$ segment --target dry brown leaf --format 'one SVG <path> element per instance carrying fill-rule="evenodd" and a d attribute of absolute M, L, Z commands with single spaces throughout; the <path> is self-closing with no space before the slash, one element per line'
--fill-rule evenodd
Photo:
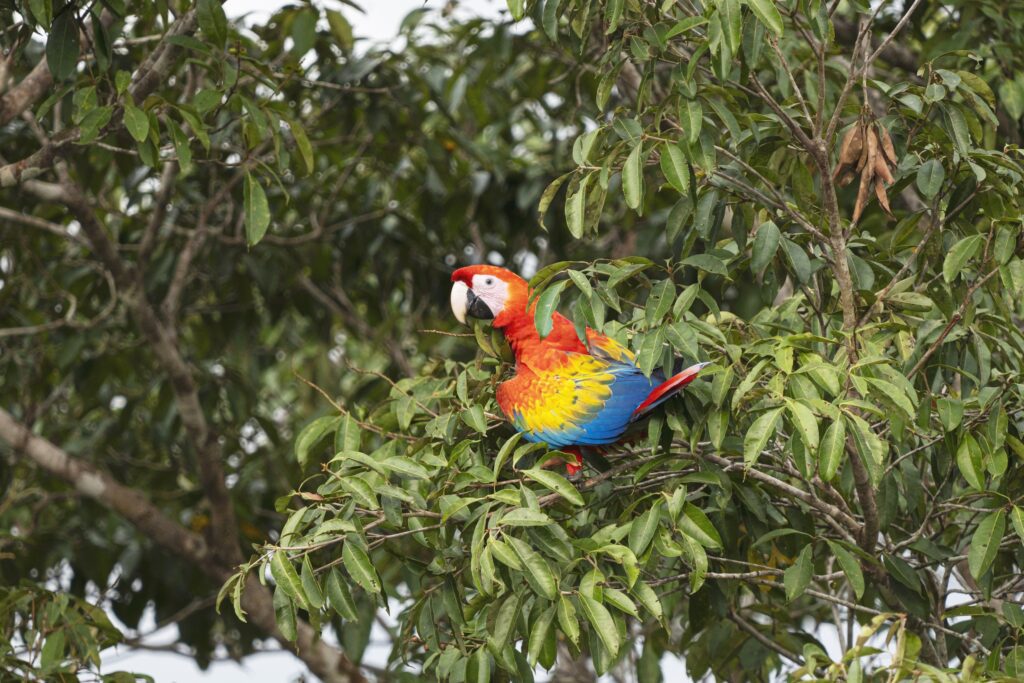
<path fill-rule="evenodd" d="M 876 176 L 878 176 L 879 180 L 883 180 L 890 185 L 895 182 L 894 178 L 890 170 L 887 162 L 883 153 L 877 153 L 875 159 L 875 163 L 874 167 Z"/>
<path fill-rule="evenodd" d="M 865 167 L 872 168 L 874 155 L 877 154 L 878 142 L 878 138 L 873 127 L 867 129 L 866 137 L 864 146 L 856 167 L 857 171 L 862 171 Z"/>
<path fill-rule="evenodd" d="M 858 222 L 869 199 L 870 195 L 873 178 L 873 169 L 866 165 L 861 173 L 861 178 L 851 223 L 855 224 Z"/>
<path fill-rule="evenodd" d="M 879 124 L 876 124 L 877 127 L 882 150 L 888 162 L 894 169 L 898 164 L 895 151 L 892 140 L 887 130 Z"/>
<path fill-rule="evenodd" d="M 843 138 L 840 148 L 838 163 L 834 173 L 834 179 L 839 177 L 842 173 L 844 166 L 853 165 L 861 155 L 863 147 L 863 125 L 858 121 L 857 125 L 853 126 L 846 134 Z"/>
<path fill-rule="evenodd" d="M 886 190 L 881 177 L 876 177 L 874 184 L 875 193 L 881 206 L 889 216 L 892 216 L 892 212 L 889 203 Z"/>

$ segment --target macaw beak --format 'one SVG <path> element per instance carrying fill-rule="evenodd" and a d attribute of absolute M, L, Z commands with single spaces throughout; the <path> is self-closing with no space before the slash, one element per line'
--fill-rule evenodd
<path fill-rule="evenodd" d="M 465 324 L 467 316 L 483 319 L 494 319 L 494 314 L 484 301 L 475 294 L 464 282 L 458 281 L 453 284 L 450 297 L 451 308 L 456 318 L 460 323 Z"/>

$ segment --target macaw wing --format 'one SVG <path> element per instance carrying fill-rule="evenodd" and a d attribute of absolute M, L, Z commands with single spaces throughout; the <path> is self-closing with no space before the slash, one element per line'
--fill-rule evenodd
<path fill-rule="evenodd" d="M 635 355 L 627 348 L 615 340 L 594 330 L 587 328 L 586 332 L 588 349 L 593 356 L 616 363 L 623 363 L 635 366 Z"/>
<path fill-rule="evenodd" d="M 555 448 L 576 445 L 600 445 L 616 442 L 629 424 L 636 409 L 658 382 L 646 377 L 634 366 L 584 354 L 568 353 L 557 369 L 544 372 L 524 371 L 498 388 L 498 402 L 505 414 L 528 440 L 546 443 Z"/>

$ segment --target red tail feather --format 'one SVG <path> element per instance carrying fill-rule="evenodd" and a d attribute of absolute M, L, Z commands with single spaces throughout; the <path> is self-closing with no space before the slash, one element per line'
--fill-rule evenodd
<path fill-rule="evenodd" d="M 692 381 L 707 363 L 698 363 L 670 378 L 654 389 L 640 405 L 634 410 L 633 417 L 635 419 L 673 395 Z"/>

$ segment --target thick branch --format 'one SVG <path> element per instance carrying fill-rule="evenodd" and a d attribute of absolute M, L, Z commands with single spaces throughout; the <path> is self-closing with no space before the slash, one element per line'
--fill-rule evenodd
<path fill-rule="evenodd" d="M 38 466 L 73 486 L 82 495 L 94 500 L 129 522 L 146 537 L 169 551 L 174 555 L 196 566 L 217 583 L 223 583 L 231 574 L 233 566 L 219 561 L 202 537 L 188 530 L 169 517 L 138 491 L 122 484 L 92 465 L 74 458 L 48 440 L 35 435 L 8 412 L 0 407 L 0 440 L 7 442 L 15 453 L 26 457 Z M 318 677 L 331 683 L 362 683 L 365 679 L 356 667 L 341 653 L 320 640 L 317 633 L 303 620 L 297 624 L 297 638 L 294 644 L 288 641 L 277 628 L 270 590 L 250 575 L 243 597 L 243 606 L 250 620 L 288 649 L 295 648 L 297 654 Z"/>
<path fill-rule="evenodd" d="M 200 565 L 206 564 L 209 558 L 208 549 L 202 537 L 185 529 L 158 509 L 138 491 L 123 485 L 90 464 L 75 459 L 49 441 L 34 435 L 8 412 L 0 407 L 0 439 L 8 443 L 16 453 L 23 454 L 43 469 L 74 486 L 79 493 L 95 500 L 124 518 L 148 537 L 158 542 L 172 552 Z"/>
<path fill-rule="evenodd" d="M 29 73 L 29 74 L 0 98 L 0 127 L 4 126 L 30 107 L 52 86 L 53 79 L 46 60 L 44 56 Z"/>
<path fill-rule="evenodd" d="M 238 565 L 243 560 L 237 539 L 237 528 L 232 503 L 225 483 L 221 460 L 221 451 L 215 435 L 209 428 L 190 369 L 180 353 L 174 335 L 161 321 L 141 290 L 134 287 L 135 281 L 85 197 L 63 167 L 59 167 L 64 195 L 62 199 L 79 221 L 94 250 L 112 274 L 125 295 L 140 330 L 150 344 L 150 349 L 171 382 L 179 415 L 197 457 L 203 490 L 211 505 L 211 525 L 212 537 L 217 540 L 216 550 L 229 565 Z"/>

